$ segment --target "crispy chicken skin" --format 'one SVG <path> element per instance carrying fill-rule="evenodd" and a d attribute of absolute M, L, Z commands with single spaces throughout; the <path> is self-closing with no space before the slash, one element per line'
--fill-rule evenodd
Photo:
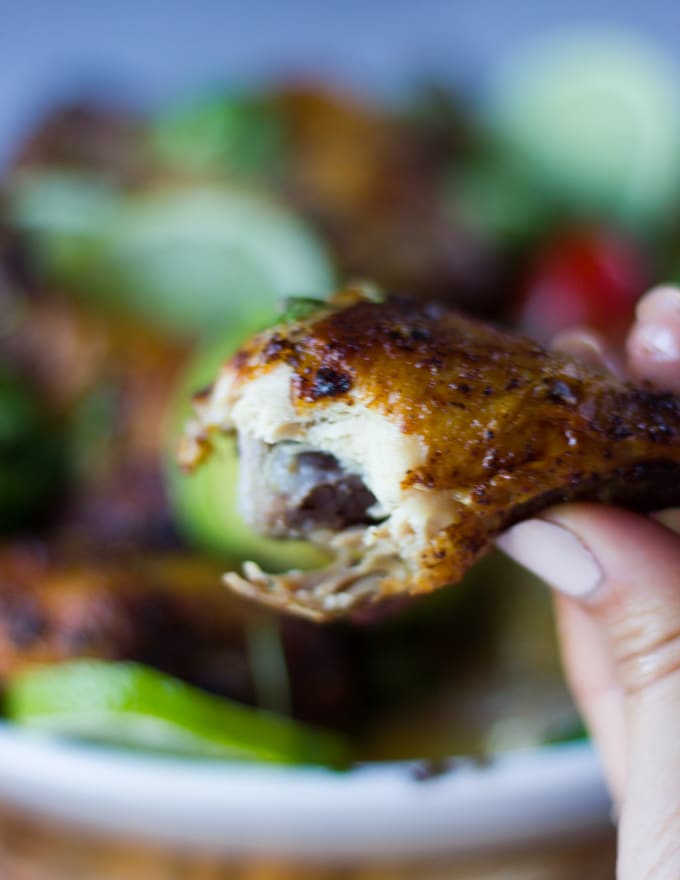
<path fill-rule="evenodd" d="M 440 305 L 347 290 L 300 320 L 293 320 L 258 335 L 224 366 L 212 387 L 195 396 L 195 412 L 180 449 L 180 461 L 190 470 L 211 454 L 211 437 L 220 432 L 237 432 L 246 460 L 257 464 L 242 476 L 243 510 L 253 524 L 273 534 L 302 534 L 328 547 L 336 558 L 326 569 L 272 576 L 247 562 L 243 576 L 226 574 L 228 585 L 269 604 L 320 620 L 346 614 L 359 605 L 399 594 L 425 592 L 457 581 L 504 528 L 548 505 L 577 498 L 612 502 L 646 510 L 680 502 L 680 401 L 671 395 L 640 389 L 544 349 L 532 341 L 467 318 Z M 345 509 L 348 484 L 370 493 L 357 519 L 338 524 L 337 511 Z M 316 485 L 309 477 L 309 453 L 324 459 Z M 327 479 L 329 458 L 354 482 Z M 297 472 L 310 490 L 290 490 Z M 333 518 L 328 515 L 328 494 L 338 495 Z M 295 449 L 308 466 L 296 467 Z M 287 463 L 285 480 L 280 476 L 281 460 Z M 293 510 L 280 514 L 287 498 Z M 326 503 L 317 504 L 320 486 Z"/>

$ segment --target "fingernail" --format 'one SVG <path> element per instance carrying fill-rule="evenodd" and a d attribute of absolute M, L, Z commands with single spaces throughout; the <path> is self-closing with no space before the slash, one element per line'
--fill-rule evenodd
<path fill-rule="evenodd" d="M 680 326 L 676 327 L 642 323 L 634 330 L 634 343 L 638 350 L 642 351 L 644 355 L 657 361 L 680 361 Z"/>
<path fill-rule="evenodd" d="M 552 522 L 545 520 L 534 519 L 519 523 L 501 535 L 495 542 L 500 549 L 517 562 L 561 592 L 573 597 L 584 597 L 596 590 L 602 579 L 602 572 L 596 560 L 584 544 L 570 531 Z"/>

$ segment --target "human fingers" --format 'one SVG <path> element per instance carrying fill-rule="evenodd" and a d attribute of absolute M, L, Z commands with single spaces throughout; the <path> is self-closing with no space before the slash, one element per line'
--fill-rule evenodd
<path fill-rule="evenodd" d="M 504 551 L 570 598 L 591 621 L 601 643 L 582 644 L 581 669 L 572 652 L 579 650 L 573 632 L 574 624 L 581 636 L 589 631 L 580 624 L 567 621 L 567 661 L 580 688 L 575 689 L 577 698 L 584 694 L 591 717 L 596 704 L 583 688 L 589 675 L 596 691 L 609 688 L 605 663 L 611 663 L 614 682 L 620 689 L 624 712 L 617 711 L 613 697 L 607 714 L 601 699 L 593 730 L 608 767 L 623 763 L 622 779 L 615 783 L 621 787 L 620 880 L 651 876 L 680 876 L 680 791 L 676 783 L 680 772 L 680 743 L 676 732 L 680 726 L 680 538 L 660 523 L 625 511 L 592 504 L 574 504 L 552 509 L 540 519 L 524 521 L 501 536 L 498 543 Z M 596 656 L 603 648 L 609 659 L 588 670 L 583 658 Z M 613 723 L 625 727 L 623 738 L 616 738 Z M 611 752 L 623 744 L 626 757 L 618 758 Z"/>
<path fill-rule="evenodd" d="M 629 370 L 636 380 L 649 382 L 660 389 L 680 393 L 680 287 L 665 285 L 653 289 L 639 301 L 636 312 L 636 319 L 630 331 L 626 345 Z"/>

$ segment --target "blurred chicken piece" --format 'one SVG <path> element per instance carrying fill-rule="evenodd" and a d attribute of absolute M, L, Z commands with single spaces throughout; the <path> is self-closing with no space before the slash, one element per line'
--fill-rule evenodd
<path fill-rule="evenodd" d="M 195 418 L 188 426 L 179 459 L 190 469 L 211 453 L 211 437 L 217 432 L 238 432 L 241 455 L 241 509 L 247 520 L 266 535 L 306 537 L 333 551 L 336 560 L 324 569 L 271 576 L 252 563 L 245 564 L 244 577 L 229 573 L 225 579 L 233 588 L 267 603 L 319 620 L 342 616 L 364 604 L 401 594 L 426 592 L 457 581 L 505 527 L 553 503 L 574 499 L 590 499 L 656 510 L 680 502 L 680 399 L 640 389 L 540 347 L 530 340 L 469 319 L 440 305 L 399 298 L 379 299 L 367 291 L 347 290 L 311 309 L 306 318 L 289 321 L 257 336 L 224 366 L 213 386 L 195 397 Z"/>
<path fill-rule="evenodd" d="M 117 558 L 59 558 L 53 549 L 34 543 L 9 545 L 0 550 L 0 682 L 33 665 L 83 658 L 132 660 L 147 664 L 212 692 L 247 703 L 262 704 L 280 710 L 287 701 L 295 716 L 317 724 L 337 725 L 351 723 L 357 699 L 347 632 L 323 628 L 290 619 L 280 621 L 230 594 L 219 583 L 218 567 L 209 561 L 188 555 L 132 556 Z M 284 668 L 271 670 L 278 659 Z M 290 693 L 272 693 L 279 686 Z"/>
<path fill-rule="evenodd" d="M 188 346 L 163 336 L 123 315 L 93 312 L 80 303 L 44 290 L 15 285 L 6 289 L 2 305 L 6 322 L 0 337 L 0 358 L 40 389 L 50 411 L 67 426 L 71 443 L 72 479 L 69 492 L 64 498 L 60 531 L 76 531 L 93 543 L 100 541 L 156 545 L 170 539 L 170 516 L 165 499 L 161 472 L 165 438 L 167 413 L 177 380 L 186 365 Z"/>
<path fill-rule="evenodd" d="M 262 135 L 270 128 L 278 133 L 250 181 L 270 188 L 315 225 L 329 243 L 342 277 L 368 277 L 397 292 L 449 301 L 475 313 L 491 314 L 506 286 L 500 283 L 511 268 L 496 246 L 460 222 L 445 195 L 448 174 L 473 143 L 471 116 L 447 93 L 433 91 L 434 98 L 422 95 L 407 112 L 386 108 L 326 86 L 313 83 L 278 87 L 251 98 L 252 127 Z M 229 183 L 240 176 L 229 158 L 244 148 L 234 130 L 234 116 L 219 116 L 220 100 L 214 99 L 215 113 L 206 129 L 201 129 L 200 103 L 197 129 L 183 130 L 182 143 L 191 155 L 204 140 L 221 136 L 226 140 L 216 152 L 223 160 L 207 167 L 169 163 L 152 150 L 153 120 L 141 121 L 120 109 L 74 102 L 46 117 L 27 140 L 15 160 L 14 174 L 42 170 L 82 174 L 102 184 L 113 184 L 129 194 L 141 185 L 162 190 L 171 181 Z M 226 92 L 222 99 L 223 109 L 238 105 L 238 99 Z M 262 144 L 256 137 L 245 157 L 245 165 Z M 237 114 L 248 130 L 247 102 Z"/>
<path fill-rule="evenodd" d="M 444 172 L 455 159 L 455 141 L 463 142 L 468 135 L 459 119 L 451 122 L 450 130 L 433 136 L 416 123 L 389 114 L 339 92 L 312 87 L 291 88 L 279 91 L 274 100 L 283 120 L 288 142 L 286 185 L 290 199 L 318 224 L 330 241 L 344 277 L 370 277 L 385 288 L 426 298 L 435 298 L 462 305 L 473 312 L 488 313 L 496 301 L 499 274 L 503 269 L 499 257 L 489 245 L 460 227 L 445 208 L 442 198 Z"/>
<path fill-rule="evenodd" d="M 82 102 L 75 102 L 64 106 L 49 114 L 22 145 L 14 161 L 17 168 L 55 167 L 80 171 L 87 170 L 103 174 L 107 178 L 130 184 L 138 182 L 149 173 L 148 160 L 144 146 L 143 126 L 129 111 Z"/>

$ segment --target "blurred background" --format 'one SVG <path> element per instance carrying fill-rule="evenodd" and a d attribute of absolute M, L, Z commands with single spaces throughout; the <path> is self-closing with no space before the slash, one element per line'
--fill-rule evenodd
<path fill-rule="evenodd" d="M 672 54 L 676 52 L 680 12 L 675 4 L 658 0 L 642 4 L 631 0 L 590 2 L 575 0 L 567 6 L 518 0 L 507 6 L 491 0 L 454 3 L 427 1 L 417 10 L 406 0 L 374 0 L 370 3 L 349 2 L 316 8 L 301 0 L 278 3 L 254 0 L 248 4 L 202 0 L 189 4 L 174 0 L 107 5 L 63 0 L 57 10 L 38 0 L 21 3 L 4 2 L 0 11 L 0 45 L 3 75 L 0 127 L 3 156 L 37 109 L 58 94 L 84 87 L 113 86 L 134 102 L 169 100 L 203 86 L 225 82 L 241 84 L 266 81 L 282 74 L 316 73 L 358 88 L 393 94 L 421 77 L 443 78 L 478 94 L 507 54 L 529 39 L 567 28 L 627 29 Z"/>

